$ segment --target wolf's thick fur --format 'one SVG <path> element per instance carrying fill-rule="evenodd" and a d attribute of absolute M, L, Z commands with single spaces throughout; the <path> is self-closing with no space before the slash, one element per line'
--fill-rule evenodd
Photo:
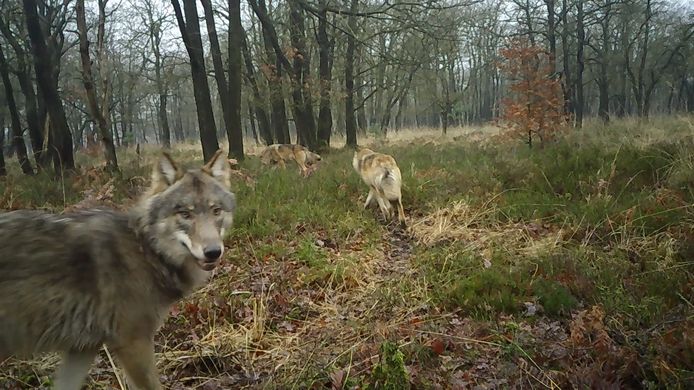
<path fill-rule="evenodd" d="M 363 208 L 367 208 L 375 200 L 376 200 L 383 215 L 386 220 L 392 218 L 394 212 L 391 202 L 397 202 L 398 208 L 398 219 L 402 227 L 405 226 L 405 216 L 402 201 L 401 187 L 402 183 L 402 178 L 400 170 L 395 160 L 392 156 L 375 152 L 366 148 L 358 148 L 355 152 L 352 163 L 353 167 L 370 189 L 370 190 Z"/>
<path fill-rule="evenodd" d="M 152 176 L 152 185 L 135 207 L 128 212 L 103 209 L 91 209 L 58 215 L 37 211 L 17 211 L 0 214 L 0 362 L 11 355 L 24 356 L 42 352 L 62 352 L 63 360 L 56 374 L 55 385 L 58 390 L 75 390 L 79 389 L 101 345 L 105 343 L 125 370 L 130 384 L 138 389 L 160 389 L 153 348 L 153 336 L 165 319 L 172 304 L 204 284 L 222 256 L 224 231 L 232 225 L 235 197 L 229 190 L 230 167 L 220 150 L 203 169 L 181 171 L 166 154 L 157 163 Z"/>
<path fill-rule="evenodd" d="M 312 165 L 321 160 L 321 156 L 312 152 L 307 148 L 301 145 L 291 144 L 273 144 L 265 148 L 260 157 L 262 163 L 267 165 L 272 164 L 277 164 L 284 168 L 286 168 L 285 161 L 295 161 L 299 168 L 302 175 L 306 174 L 308 171 L 308 165 Z"/>

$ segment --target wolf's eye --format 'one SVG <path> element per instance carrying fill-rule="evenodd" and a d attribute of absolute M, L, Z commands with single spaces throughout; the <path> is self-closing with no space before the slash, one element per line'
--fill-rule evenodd
<path fill-rule="evenodd" d="M 189 211 L 185 210 L 179 210 L 177 214 L 183 219 L 185 219 L 187 220 L 192 218 L 192 214 Z"/>
<path fill-rule="evenodd" d="M 221 214 L 222 210 L 220 207 L 213 207 L 212 211 L 215 216 L 219 216 Z"/>

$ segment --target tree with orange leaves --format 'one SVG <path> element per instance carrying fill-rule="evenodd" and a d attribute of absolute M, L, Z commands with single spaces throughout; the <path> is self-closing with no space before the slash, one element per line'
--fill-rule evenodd
<path fill-rule="evenodd" d="M 508 47 L 501 50 L 502 61 L 499 66 L 510 81 L 508 91 L 510 96 L 502 101 L 502 126 L 508 129 L 508 135 L 525 138 L 528 145 L 532 147 L 534 139 L 538 139 L 541 147 L 548 141 L 554 138 L 558 132 L 566 128 L 560 81 L 554 77 L 554 71 L 551 67 L 550 55 L 540 47 L 531 44 L 525 39 L 514 39 Z"/>

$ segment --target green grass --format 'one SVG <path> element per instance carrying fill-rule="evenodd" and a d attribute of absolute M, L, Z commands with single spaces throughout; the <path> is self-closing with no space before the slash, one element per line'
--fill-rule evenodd
<path fill-rule="evenodd" d="M 664 119 L 647 124 L 620 122 L 607 126 L 592 124 L 543 149 L 529 149 L 522 144 L 449 142 L 375 145 L 373 149 L 394 155 L 403 173 L 403 201 L 411 228 L 411 256 L 403 261 L 388 255 L 392 231 L 380 222 L 377 210 L 361 210 L 367 189 L 351 167 L 351 150 L 330 150 L 315 173 L 303 179 L 291 163 L 286 170 L 265 168 L 252 156 L 241 163 L 241 171 L 252 178 L 252 183 L 237 177 L 231 186 L 238 198 L 238 212 L 228 238 L 235 272 L 216 282 L 215 287 L 245 291 L 260 278 L 272 281 L 272 293 L 249 292 L 255 303 L 267 300 L 263 325 L 268 332 L 281 332 L 288 324 L 306 330 L 297 339 L 316 343 L 298 347 L 296 367 L 289 360 L 269 386 L 276 388 L 331 383 L 335 370 L 344 370 L 347 384 L 404 383 L 403 362 L 433 374 L 417 377 L 417 383 L 433 387 L 450 371 L 436 371 L 447 361 L 432 352 L 423 333 L 412 333 L 406 325 L 429 331 L 420 321 L 433 324 L 454 314 L 483 325 L 481 333 L 500 334 L 499 342 L 445 351 L 462 359 L 461 366 L 472 367 L 486 354 L 495 353 L 508 360 L 540 355 L 546 348 L 539 342 L 517 339 L 538 321 L 560 321 L 566 331 L 578 312 L 597 304 L 604 309 L 609 333 L 642 356 L 640 378 L 655 384 L 682 385 L 693 369 L 673 352 L 686 343 L 679 335 L 693 315 L 694 264 L 694 130 L 683 120 Z M 98 192 L 109 179 L 85 167 L 81 176 L 56 179 L 43 175 L 27 178 L 15 174 L 0 181 L 0 208 L 45 208 L 58 211 L 83 199 L 87 189 Z M 120 154 L 124 174 L 114 180 L 113 203 L 126 202 L 140 192 L 143 181 L 135 177 L 147 177 L 150 154 L 143 161 L 128 151 Z M 427 244 L 422 238 L 434 236 L 436 227 L 423 224 L 433 215 L 454 220 L 445 238 Z M 223 293 L 231 313 L 249 311 L 248 297 Z M 245 351 L 250 357 L 260 350 L 276 351 L 281 348 L 262 338 Z M 199 152 L 175 151 L 174 156 L 189 165 L 198 164 Z M 543 310 L 526 318 L 526 302 L 537 304 Z M 225 319 L 221 313 L 219 321 L 234 326 L 249 315 Z M 574 366 L 551 362 L 545 368 L 570 371 Z M 464 202 L 467 215 L 459 216 L 451 205 Z M 677 345 L 666 351 L 659 340 Z M 453 330 L 432 328 L 436 335 Z M 255 370 L 255 359 L 243 362 Z M 368 359 L 381 354 L 381 363 Z M 214 311 L 216 303 L 203 305 Z M 396 337 L 397 344 L 383 343 Z M 79 161 L 88 168 L 88 158 Z"/>

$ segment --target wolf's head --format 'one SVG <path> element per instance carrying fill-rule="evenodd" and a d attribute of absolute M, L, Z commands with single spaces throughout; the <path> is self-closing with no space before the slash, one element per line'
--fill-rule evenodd
<path fill-rule="evenodd" d="M 321 156 L 318 154 L 307 150 L 306 153 L 306 164 L 311 165 L 312 165 L 320 161 L 321 161 Z"/>
<path fill-rule="evenodd" d="M 200 169 L 184 171 L 180 170 L 168 154 L 164 154 L 155 166 L 152 175 L 152 185 L 142 200 L 138 209 L 139 226 L 155 250 L 175 266 L 181 266 L 188 262 L 195 262 L 203 271 L 209 271 L 215 268 L 224 251 L 223 239 L 224 233 L 232 224 L 236 202 L 234 194 L 229 190 L 231 173 L 229 164 L 220 149 L 209 162 Z"/>
<path fill-rule="evenodd" d="M 263 150 L 260 155 L 260 159 L 262 164 L 268 165 L 274 162 L 276 163 L 275 158 L 277 155 L 276 149 L 277 151 L 278 144 L 272 144 L 274 145 L 270 145 Z"/>

